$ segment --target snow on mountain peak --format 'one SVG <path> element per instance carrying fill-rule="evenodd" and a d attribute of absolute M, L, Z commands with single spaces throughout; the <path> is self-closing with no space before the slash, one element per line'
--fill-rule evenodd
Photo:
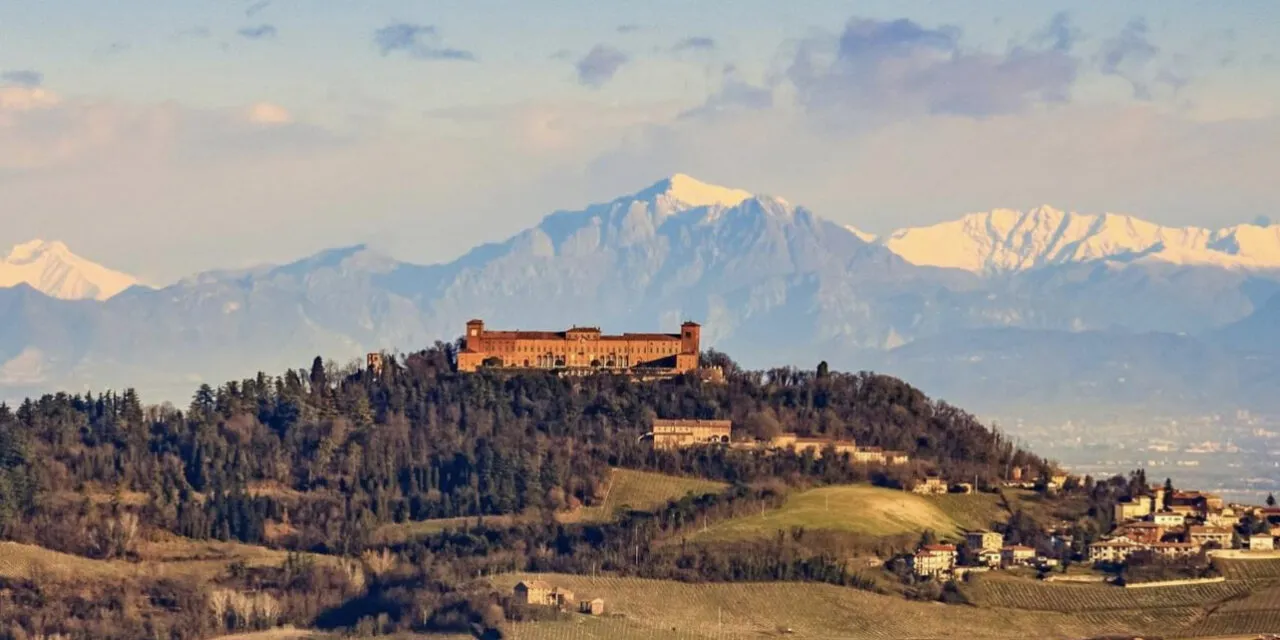
<path fill-rule="evenodd" d="M 11 287 L 21 284 L 25 284 L 51 297 L 63 299 L 86 299 L 105 300 L 136 284 L 137 280 L 128 275 L 111 270 L 76 255 L 62 242 L 37 239 L 14 246 L 0 263 L 0 287 Z"/>
<path fill-rule="evenodd" d="M 672 201 L 693 207 L 716 206 L 734 207 L 753 197 L 753 194 L 743 190 L 724 187 L 702 182 L 685 174 L 678 173 L 656 183 L 637 195 L 641 197 L 662 196 Z"/>
<path fill-rule="evenodd" d="M 1108 213 L 1086 214 L 1062 211 L 1046 205 L 1025 212 L 1003 209 L 965 215 L 957 220 L 929 226 L 897 230 L 881 242 L 889 249 L 913 264 L 962 269 L 978 273 L 996 273 L 1025 270 L 1047 265 L 1102 260 L 1158 262 L 1183 265 L 1193 264 L 1229 268 L 1280 268 L 1280 224 L 1267 227 L 1244 225 L 1216 230 L 1193 227 L 1166 227 L 1128 215 Z"/>

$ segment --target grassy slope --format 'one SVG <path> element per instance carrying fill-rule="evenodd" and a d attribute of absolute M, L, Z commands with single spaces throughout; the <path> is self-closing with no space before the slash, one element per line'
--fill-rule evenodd
<path fill-rule="evenodd" d="M 789 530 L 794 527 L 843 531 L 871 536 L 885 536 L 906 533 L 918 533 L 930 528 L 941 537 L 956 537 L 964 528 L 954 515 L 960 516 L 959 501 L 952 498 L 987 498 L 983 496 L 965 496 L 928 498 L 900 491 L 862 485 L 817 488 L 791 495 L 781 508 L 720 523 L 696 535 L 693 539 L 706 541 L 737 540 L 772 535 L 779 530 Z M 961 516 L 961 520 L 977 520 L 975 516 Z"/>
<path fill-rule="evenodd" d="M 612 470 L 608 492 L 601 505 L 582 509 L 581 521 L 606 521 L 612 518 L 616 510 L 626 507 L 635 510 L 649 511 L 662 506 L 671 500 L 681 498 L 688 494 L 698 495 L 723 492 L 729 485 L 718 482 L 697 478 L 682 477 L 627 469 L 616 468 Z"/>
<path fill-rule="evenodd" d="M 578 597 L 603 597 L 609 614 L 622 614 L 623 618 L 583 619 L 566 623 L 542 623 L 515 626 L 511 637 L 531 640 L 581 638 L 735 638 L 777 634 L 779 627 L 788 627 L 802 638 L 847 638 L 851 640 L 902 638 L 964 638 L 998 640 L 1020 638 L 1080 638 L 1103 633 L 1139 633 L 1152 624 L 1151 615 L 1143 611 L 1105 611 L 1090 615 L 960 606 L 915 602 L 829 585 L 792 583 L 694 584 L 638 579 L 547 575 L 537 576 L 574 591 Z M 1161 617 L 1189 624 L 1195 611 L 1165 609 Z M 509 575 L 493 579 L 495 586 L 506 590 L 529 575 Z"/>
<path fill-rule="evenodd" d="M 9 542 L 0 542 L 0 577 L 37 577 L 46 575 L 56 579 L 107 578 L 122 579 L 140 576 L 151 577 L 161 576 L 210 578 L 224 571 L 233 562 L 240 561 L 249 566 L 280 566 L 288 556 L 287 552 L 243 544 L 171 538 L 161 542 L 144 542 L 139 545 L 140 561 L 112 560 L 99 560 L 62 553 L 36 546 Z M 321 561 L 332 560 L 332 557 L 316 555 Z"/>

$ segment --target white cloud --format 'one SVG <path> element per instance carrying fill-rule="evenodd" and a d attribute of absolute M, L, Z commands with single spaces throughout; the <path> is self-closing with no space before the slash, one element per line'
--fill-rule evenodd
<path fill-rule="evenodd" d="M 54 92 L 36 87 L 12 86 L 0 86 L 0 112 L 7 111 L 24 111 L 49 108 L 60 103 L 60 99 Z"/>
<path fill-rule="evenodd" d="M 293 122 L 293 118 L 291 113 L 286 108 L 272 103 L 261 102 L 250 106 L 246 112 L 246 116 L 249 122 L 269 125 L 288 124 Z"/>

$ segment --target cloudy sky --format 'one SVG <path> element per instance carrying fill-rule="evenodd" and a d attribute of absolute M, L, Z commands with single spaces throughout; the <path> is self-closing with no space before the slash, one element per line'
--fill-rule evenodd
<path fill-rule="evenodd" d="M 604 1 L 233 0 L 147 1 L 54 0 L 0 3 L 0 246 L 39 237 L 64 240 L 83 255 L 160 284 L 203 269 L 288 260 L 328 247 L 366 242 L 405 260 L 448 261 L 475 243 L 505 238 L 550 212 L 630 193 L 674 172 L 789 199 L 842 223 L 876 231 L 943 220 L 970 211 L 1049 204 L 1074 210 L 1128 212 L 1168 224 L 1228 225 L 1280 214 L 1280 45 L 1274 37 L 1280 3 L 950 2 Z"/>

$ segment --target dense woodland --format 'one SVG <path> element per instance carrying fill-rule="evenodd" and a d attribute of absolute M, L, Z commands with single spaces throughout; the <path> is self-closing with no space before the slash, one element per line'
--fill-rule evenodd
<path fill-rule="evenodd" d="M 94 395 L 55 394 L 0 408 L 0 536 L 95 558 L 131 558 L 137 531 L 161 531 L 197 539 L 233 540 L 352 558 L 391 553 L 398 571 L 374 571 L 363 561 L 363 590 L 336 586 L 307 601 L 299 575 L 275 576 L 267 586 L 286 594 L 278 620 L 350 626 L 367 619 L 394 628 L 471 628 L 493 617 L 496 595 L 467 596 L 460 585 L 479 573 L 512 570 L 600 571 L 688 580 L 812 580 L 874 588 L 868 580 L 842 564 L 819 533 L 796 531 L 775 540 L 710 549 L 678 542 L 683 532 L 700 523 L 778 504 L 789 487 L 860 481 L 905 487 L 932 471 L 993 484 L 1014 465 L 1043 473 L 1049 466 L 957 408 L 931 400 L 899 379 L 871 374 L 789 369 L 741 371 L 724 354 L 704 353 L 704 360 L 726 370 L 725 382 L 705 382 L 693 375 L 646 383 L 612 375 L 565 378 L 546 373 L 489 371 L 469 375 L 455 372 L 455 345 L 439 343 L 426 351 L 388 360 L 380 376 L 353 365 L 343 368 L 317 359 L 311 368 L 199 388 L 186 409 L 147 405 L 132 391 Z M 889 469 L 853 464 L 846 457 L 759 453 L 719 447 L 659 453 L 641 438 L 654 418 L 732 418 L 736 439 L 765 438 L 783 431 L 842 438 L 909 453 L 913 464 Z M 562 525 L 550 516 L 599 501 L 611 466 L 699 476 L 729 482 L 728 493 L 676 501 L 654 513 L 630 513 L 606 524 Z M 382 549 L 371 536 L 378 525 L 422 519 L 541 513 L 543 518 L 517 526 L 465 528 Z M 198 637 L 209 626 L 193 624 L 178 637 Z M 349 580 L 309 575 L 306 585 Z"/>

